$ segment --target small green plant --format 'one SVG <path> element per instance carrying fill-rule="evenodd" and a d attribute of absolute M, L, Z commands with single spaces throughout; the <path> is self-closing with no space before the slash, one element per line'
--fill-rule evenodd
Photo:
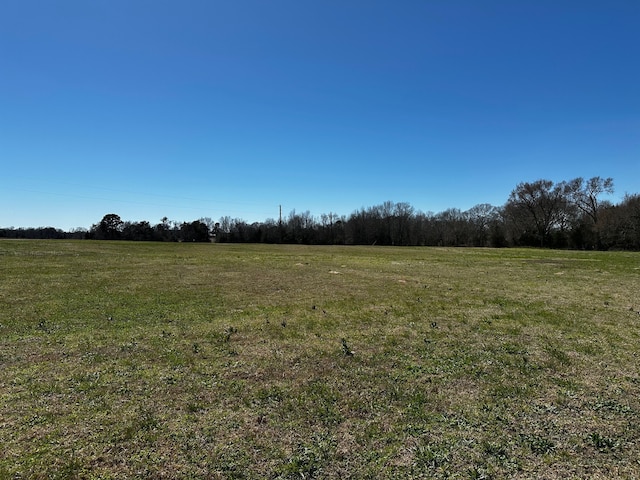
<path fill-rule="evenodd" d="M 46 320 L 42 319 L 44 320 L 40 320 L 37 326 L 37 329 L 45 333 L 51 333 L 52 329 L 51 327 Z"/>
<path fill-rule="evenodd" d="M 597 432 L 594 432 L 590 434 L 589 438 L 594 447 L 598 450 L 602 452 L 608 452 L 619 448 L 619 443 L 613 439 L 609 437 L 604 436 Z"/>
<path fill-rule="evenodd" d="M 324 467 L 331 459 L 335 451 L 336 446 L 333 440 L 325 434 L 316 434 L 313 438 L 313 442 L 308 444 L 299 445 L 283 466 L 281 470 L 281 476 L 278 478 L 306 478 L 323 477 L 322 472 Z"/>
<path fill-rule="evenodd" d="M 469 478 L 472 480 L 490 480 L 493 478 L 484 468 L 480 467 L 473 467 L 468 470 Z"/>
<path fill-rule="evenodd" d="M 204 408 L 203 404 L 199 401 L 191 401 L 187 403 L 187 411 L 191 413 L 196 413 L 202 411 Z"/>
<path fill-rule="evenodd" d="M 146 435 L 158 429 L 160 425 L 160 422 L 156 415 L 149 409 L 145 407 L 141 407 L 125 423 L 122 432 L 122 440 L 126 441 L 132 439 L 138 435 Z"/>
<path fill-rule="evenodd" d="M 556 447 L 555 443 L 551 440 L 547 438 L 537 435 L 533 435 L 529 436 L 525 436 L 523 439 L 529 446 L 531 450 L 534 454 L 541 455 L 550 453 L 554 451 Z"/>
<path fill-rule="evenodd" d="M 427 444 L 420 444 L 413 449 L 415 466 L 421 469 L 437 470 L 447 465 L 450 461 L 450 455 L 448 450 L 439 445 Z"/>
<path fill-rule="evenodd" d="M 234 327 L 232 326 L 228 326 L 230 327 L 225 328 L 223 336 L 223 338 L 225 342 L 229 342 L 231 339 L 232 335 L 236 334 L 238 330 Z"/>
<path fill-rule="evenodd" d="M 342 338 L 341 341 L 343 354 L 346 356 L 353 356 L 355 352 L 351 350 L 351 349 L 347 343 L 346 339 Z"/>

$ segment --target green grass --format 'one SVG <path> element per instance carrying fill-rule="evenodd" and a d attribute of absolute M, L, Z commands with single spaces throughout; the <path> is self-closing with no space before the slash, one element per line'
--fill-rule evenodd
<path fill-rule="evenodd" d="M 640 254 L 522 250 L 289 246 L 40 241 L 0 241 L 0 478 L 515 478 L 638 478 L 640 437 L 640 377 L 638 351 L 640 331 Z"/>

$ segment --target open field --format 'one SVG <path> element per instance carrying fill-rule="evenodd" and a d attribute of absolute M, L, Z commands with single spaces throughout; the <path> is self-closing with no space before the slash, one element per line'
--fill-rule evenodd
<path fill-rule="evenodd" d="M 0 241 L 0 478 L 640 478 L 640 253 L 525 250 L 344 247 L 41 241 Z"/>

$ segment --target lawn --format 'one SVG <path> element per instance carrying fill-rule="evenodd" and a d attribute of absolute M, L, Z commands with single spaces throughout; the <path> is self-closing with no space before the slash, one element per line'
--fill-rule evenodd
<path fill-rule="evenodd" d="M 625 252 L 577 252 L 525 249 L 417 248 L 2 240 L 0 250 L 0 478 L 253 478 L 640 478 L 640 419 L 640 254 Z"/>

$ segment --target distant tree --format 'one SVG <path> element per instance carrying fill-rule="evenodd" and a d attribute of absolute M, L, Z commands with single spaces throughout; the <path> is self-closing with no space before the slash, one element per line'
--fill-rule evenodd
<path fill-rule="evenodd" d="M 76 227 L 78 228 L 74 228 L 69 232 L 68 233 L 68 238 L 75 239 L 85 239 L 88 233 L 88 229 L 81 227 Z"/>
<path fill-rule="evenodd" d="M 363 245 L 384 244 L 384 233 L 385 229 L 381 219 L 380 212 L 378 207 L 372 207 L 365 209 L 364 207 L 352 213 L 348 218 L 345 228 L 346 241 L 350 244 Z"/>
<path fill-rule="evenodd" d="M 364 208 L 351 213 L 348 218 L 345 227 L 346 238 L 345 239 L 347 244 L 357 244 L 355 245 L 365 244 L 366 232 L 366 221 Z"/>
<path fill-rule="evenodd" d="M 93 226 L 91 230 L 92 238 L 100 240 L 113 240 L 120 239 L 122 230 L 124 223 L 117 214 L 106 214 L 98 224 Z"/>
<path fill-rule="evenodd" d="M 285 243 L 291 243 L 306 244 L 313 243 L 315 238 L 315 231 L 316 223 L 314 218 L 308 210 L 297 214 L 294 208 L 290 213 L 284 226 L 285 230 L 285 234 L 283 239 Z"/>
<path fill-rule="evenodd" d="M 601 203 L 599 197 L 605 193 L 612 194 L 614 190 L 613 178 L 608 178 L 604 179 L 598 176 L 585 181 L 580 177 L 570 181 L 566 185 L 566 192 L 568 200 L 591 219 L 594 225 L 597 224 Z"/>
<path fill-rule="evenodd" d="M 230 242 L 231 226 L 232 222 L 232 218 L 229 216 L 224 216 L 219 219 L 217 233 L 218 231 L 217 242 Z"/>
<path fill-rule="evenodd" d="M 221 220 L 221 224 L 229 224 L 225 227 L 228 228 L 227 242 L 240 243 L 249 243 L 253 237 L 253 227 L 247 223 L 247 222 L 240 218 L 231 219 L 230 217 L 225 217 Z"/>
<path fill-rule="evenodd" d="M 394 205 L 393 214 L 394 222 L 394 231 L 392 239 L 392 243 L 396 245 L 410 245 L 412 240 L 412 221 L 414 213 L 414 209 L 408 202 L 399 202 Z"/>
<path fill-rule="evenodd" d="M 456 246 L 469 245 L 471 240 L 469 224 L 464 213 L 459 208 L 451 208 L 439 213 L 434 217 L 432 224 L 435 230 L 436 236 L 436 245 L 441 246 Z"/>
<path fill-rule="evenodd" d="M 147 221 L 125 222 L 116 214 L 107 214 L 87 231 L 82 229 L 66 232 L 50 227 L 0 229 L 0 237 L 17 238 L 82 238 L 171 241 L 209 241 L 213 236 L 216 242 L 240 242 L 324 244 L 492 246 L 526 245 L 559 248 L 640 249 L 640 194 L 627 195 L 618 206 L 602 199 L 603 194 L 613 194 L 613 179 L 594 177 L 588 180 L 579 177 L 567 182 L 555 183 L 549 180 L 518 183 L 503 207 L 479 204 L 464 212 L 453 207 L 438 213 L 417 211 L 407 202 L 396 203 L 389 201 L 355 211 L 348 217 L 330 213 L 315 217 L 307 210 L 301 213 L 292 210 L 287 218 L 249 224 L 242 219 L 222 216 L 217 223 L 207 216 L 196 221 L 180 223 L 164 217 L 153 228 Z"/>
<path fill-rule="evenodd" d="M 610 249 L 640 250 L 640 194 L 630 195 L 627 194 L 619 205 L 610 205 L 605 207 L 601 210 L 597 228 L 599 236 L 601 240 L 601 248 Z"/>
<path fill-rule="evenodd" d="M 416 212 L 412 218 L 413 230 L 412 245 L 416 245 L 425 246 L 434 244 L 433 235 L 434 230 L 432 227 L 432 220 L 434 216 L 432 212 Z"/>
<path fill-rule="evenodd" d="M 527 182 L 521 183 L 512 191 L 505 207 L 505 213 L 516 228 L 520 238 L 525 243 L 536 243 L 540 246 L 551 246 L 551 233 L 556 228 L 561 228 L 564 223 L 567 203 L 565 192 L 566 184 L 563 182 L 556 184 L 549 180 L 538 180 L 531 183 Z"/>
<path fill-rule="evenodd" d="M 184 223 L 181 225 L 180 232 L 181 239 L 186 242 L 210 242 L 210 234 L 209 229 L 206 224 L 200 221 L 194 221 L 190 223 Z"/>
<path fill-rule="evenodd" d="M 256 242 L 272 244 L 281 242 L 280 227 L 279 222 L 272 218 L 268 218 L 262 223 L 257 225 L 257 231 L 255 232 Z"/>
<path fill-rule="evenodd" d="M 320 243 L 327 244 L 335 244 L 344 243 L 343 220 L 338 214 L 331 212 L 327 214 L 323 214 L 320 216 L 321 222 L 321 226 L 320 226 L 322 234 L 319 238 Z"/>
<path fill-rule="evenodd" d="M 594 177 L 586 181 L 580 177 L 570 181 L 566 184 L 565 191 L 569 204 L 573 207 L 575 218 L 573 219 L 572 238 L 575 245 L 581 248 L 600 248 L 601 246 L 597 227 L 600 213 L 602 209 L 603 205 L 608 205 L 600 200 L 600 196 L 605 193 L 612 194 L 614 191 L 613 178 L 608 178 Z"/>
<path fill-rule="evenodd" d="M 157 239 L 155 229 L 146 221 L 139 222 L 125 222 L 122 229 L 122 238 L 126 240 L 141 241 L 152 241 Z"/>
<path fill-rule="evenodd" d="M 178 232 L 172 225 L 173 222 L 169 221 L 168 217 L 164 216 L 160 221 L 160 222 L 153 227 L 154 231 L 154 239 L 158 241 L 178 241 Z"/>
<path fill-rule="evenodd" d="M 214 232 L 213 231 L 215 227 L 216 223 L 212 218 L 208 217 L 203 217 L 199 219 L 200 222 L 206 225 L 210 232 Z"/>
<path fill-rule="evenodd" d="M 500 222 L 500 212 L 498 208 L 486 203 L 476 205 L 464 213 L 466 218 L 469 223 L 472 245 L 477 246 L 487 246 L 497 241 L 496 235 L 498 223 Z"/>
<path fill-rule="evenodd" d="M 395 244 L 394 231 L 394 222 L 395 224 L 394 212 L 395 204 L 391 201 L 385 201 L 380 205 L 372 207 L 372 218 L 376 218 L 377 230 L 377 243 L 380 245 L 391 245 Z"/>

